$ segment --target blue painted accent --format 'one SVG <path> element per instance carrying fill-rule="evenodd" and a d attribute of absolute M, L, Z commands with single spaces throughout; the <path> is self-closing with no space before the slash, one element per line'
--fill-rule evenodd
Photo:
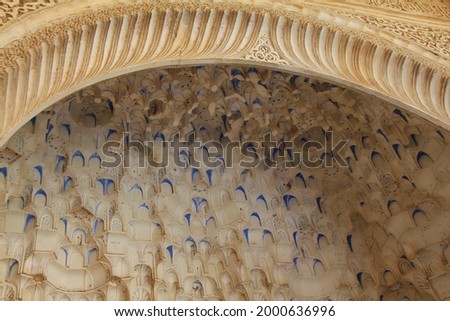
<path fill-rule="evenodd" d="M 165 178 L 161 183 L 161 185 L 166 184 L 170 186 L 171 187 L 171 191 L 173 194 L 173 186 L 171 182 L 168 178 Z"/>
<path fill-rule="evenodd" d="M 55 172 L 56 171 L 58 171 L 61 164 L 65 159 L 66 161 L 66 157 L 61 155 L 57 155 L 56 158 Z"/>
<path fill-rule="evenodd" d="M 264 241 L 265 236 L 270 235 L 272 236 L 272 234 L 269 230 L 265 229 L 263 232 L 262 238 Z"/>
<path fill-rule="evenodd" d="M 221 117 L 225 130 L 228 130 L 227 125 L 227 117 L 226 115 L 222 115 Z"/>
<path fill-rule="evenodd" d="M 350 148 L 355 158 L 355 160 L 358 160 L 356 153 L 356 149 L 357 149 L 355 145 L 351 145 Z"/>
<path fill-rule="evenodd" d="M 196 168 L 193 168 L 191 172 L 191 180 L 193 184 L 195 183 L 195 179 L 197 175 L 200 175 L 200 171 Z"/>
<path fill-rule="evenodd" d="M 149 207 L 147 203 L 143 203 L 137 208 L 146 208 L 148 211 Z"/>
<path fill-rule="evenodd" d="M 317 205 L 319 209 L 320 213 L 322 213 L 321 202 L 321 197 L 317 197 L 316 200 Z"/>
<path fill-rule="evenodd" d="M 16 260 L 14 260 L 12 264 L 9 266 L 8 273 L 8 278 L 12 276 L 11 275 L 13 269 L 16 264 L 18 264 L 18 261 Z"/>
<path fill-rule="evenodd" d="M 85 116 L 86 117 L 92 117 L 94 121 L 94 125 L 97 126 L 97 117 L 95 113 L 89 112 L 90 113 L 86 113 Z"/>
<path fill-rule="evenodd" d="M 445 138 L 441 131 L 439 130 L 437 130 L 436 132 L 444 141 L 445 139 Z"/>
<path fill-rule="evenodd" d="M 74 152 L 72 156 L 71 160 L 73 163 L 73 159 L 76 157 L 78 157 L 82 158 L 83 162 L 83 167 L 85 163 L 85 158 L 82 152 L 78 150 Z"/>
<path fill-rule="evenodd" d="M 231 82 L 233 87 L 235 91 L 237 91 L 240 83 L 240 80 L 236 79 L 232 79 Z"/>
<path fill-rule="evenodd" d="M 210 221 L 214 221 L 215 223 L 215 218 L 211 216 L 207 218 L 205 224 L 206 228 L 207 227 Z"/>
<path fill-rule="evenodd" d="M 322 234 L 318 234 L 317 239 L 317 244 L 320 250 L 320 241 L 323 237 L 324 238 L 326 237 Z"/>
<path fill-rule="evenodd" d="M 362 276 L 363 272 L 359 272 L 357 275 L 357 279 L 361 287 L 362 287 Z"/>
<path fill-rule="evenodd" d="M 249 244 L 249 234 L 248 236 L 249 229 L 247 228 L 248 229 L 244 229 L 243 231 L 247 244 Z"/>
<path fill-rule="evenodd" d="M 232 69 L 231 71 L 231 75 L 233 76 L 242 75 L 242 72 L 238 69 Z"/>
<path fill-rule="evenodd" d="M 140 185 L 136 183 L 137 184 L 135 184 L 130 188 L 130 192 L 136 189 L 140 191 L 141 195 L 142 198 L 143 196 L 143 191 Z"/>
<path fill-rule="evenodd" d="M 96 220 L 95 218 L 93 229 L 94 227 L 94 235 L 96 233 L 99 221 L 98 217 Z"/>
<path fill-rule="evenodd" d="M 206 203 L 207 205 L 207 200 L 205 198 L 197 197 L 193 197 L 192 200 L 195 206 L 197 214 L 198 212 L 199 214 L 199 210 L 202 204 Z"/>
<path fill-rule="evenodd" d="M 408 120 L 407 119 L 404 115 L 399 109 L 395 109 L 393 112 L 393 113 L 399 115 L 407 124 L 408 122 Z"/>
<path fill-rule="evenodd" d="M 318 259 L 314 259 L 313 262 L 313 270 L 315 274 L 316 272 L 316 266 L 319 264 L 324 264 L 321 262 L 322 261 Z"/>
<path fill-rule="evenodd" d="M 392 145 L 395 152 L 398 158 L 401 159 L 401 157 L 399 153 L 399 150 L 400 144 L 394 144 Z"/>
<path fill-rule="evenodd" d="M 114 182 L 112 179 L 105 178 L 101 178 L 96 180 L 101 183 L 102 187 L 102 189 L 103 195 L 107 195 L 108 189 L 111 183 L 115 183 Z"/>
<path fill-rule="evenodd" d="M 0 174 L 1 174 L 5 177 L 7 177 L 7 167 L 3 167 L 1 168 L 0 169 Z"/>
<path fill-rule="evenodd" d="M 402 175 L 402 179 L 404 179 L 408 181 L 414 188 L 417 188 L 415 184 L 412 182 L 410 180 L 405 174 L 403 177 Z"/>
<path fill-rule="evenodd" d="M 293 160 L 293 153 L 292 149 L 286 149 L 288 155 L 290 160 Z"/>
<path fill-rule="evenodd" d="M 295 177 L 296 177 L 297 180 L 297 178 L 301 179 L 301 180 L 303 183 L 305 188 L 307 188 L 306 182 L 302 173 L 300 172 L 298 172 Z"/>
<path fill-rule="evenodd" d="M 23 231 L 24 233 L 27 232 L 27 228 L 30 222 L 34 219 L 35 219 L 35 216 L 32 214 L 27 214 L 24 227 Z"/>
<path fill-rule="evenodd" d="M 283 196 L 283 200 L 285 204 L 286 209 L 289 211 L 291 208 L 291 202 L 292 200 L 296 200 L 298 199 L 294 196 L 288 194 Z"/>
<path fill-rule="evenodd" d="M 50 133 L 54 127 L 52 124 L 49 124 L 47 128 L 48 128 L 48 129 L 45 136 L 45 141 L 47 144 L 48 140 L 48 137 Z"/>
<path fill-rule="evenodd" d="M 273 147 L 272 158 L 274 158 L 276 154 L 279 154 L 280 150 L 278 147 L 275 147 L 274 149 Z"/>
<path fill-rule="evenodd" d="M 45 198 L 47 202 L 47 195 L 45 191 L 44 191 L 42 188 L 38 190 L 35 194 L 34 198 L 35 200 L 36 196 L 41 195 L 43 195 Z"/>
<path fill-rule="evenodd" d="M 389 211 L 391 206 L 392 205 L 395 203 L 399 203 L 395 200 L 388 200 L 387 206 Z"/>
<path fill-rule="evenodd" d="M 29 121 L 32 123 L 33 127 L 35 126 L 36 120 L 36 116 L 34 117 Z"/>
<path fill-rule="evenodd" d="M 388 138 L 386 136 L 380 128 L 379 130 L 378 128 L 377 133 L 383 136 L 387 142 L 389 142 Z"/>
<path fill-rule="evenodd" d="M 258 80 L 258 85 L 260 85 L 264 87 L 266 90 L 267 88 L 267 87 L 263 82 L 262 84 L 261 80 Z"/>
<path fill-rule="evenodd" d="M 211 169 L 208 169 L 206 172 L 208 180 L 209 185 L 212 186 L 212 173 L 213 173 Z"/>
<path fill-rule="evenodd" d="M 415 216 L 418 214 L 422 214 L 426 215 L 425 214 L 421 209 L 415 209 L 413 213 L 412 212 L 412 217 L 415 222 Z"/>
<path fill-rule="evenodd" d="M 114 106 L 113 105 L 112 101 L 108 99 L 107 101 L 106 101 L 110 109 L 110 112 L 113 113 Z"/>
<path fill-rule="evenodd" d="M 326 157 L 332 158 L 332 154 L 329 152 L 325 152 L 327 153 L 322 153 L 320 157 L 321 160 L 325 160 L 325 156 Z"/>
<path fill-rule="evenodd" d="M 67 224 L 68 226 L 67 218 L 64 217 L 60 219 L 63 223 L 65 228 L 65 235 L 67 232 Z"/>
<path fill-rule="evenodd" d="M 293 234 L 293 237 L 296 248 L 298 249 L 298 247 L 297 238 L 296 238 L 298 233 L 296 230 Z"/>
<path fill-rule="evenodd" d="M 71 133 L 71 128 L 70 124 L 62 124 L 62 128 L 63 126 L 67 131 L 67 133 L 70 137 Z"/>
<path fill-rule="evenodd" d="M 353 252 L 352 237 L 352 235 L 348 235 L 347 238 L 347 242 L 351 252 Z"/>
<path fill-rule="evenodd" d="M 289 82 L 293 85 L 295 85 L 296 80 L 300 77 L 296 75 L 294 75 L 290 77 Z"/>
<path fill-rule="evenodd" d="M 98 250 L 94 247 L 88 250 L 88 264 L 90 264 L 90 261 L 92 253 L 97 251 Z"/>
<path fill-rule="evenodd" d="M 380 156 L 381 158 L 381 154 L 380 153 L 376 151 L 372 151 L 371 156 L 371 161 L 374 162 L 375 157 Z"/>
<path fill-rule="evenodd" d="M 249 143 L 247 144 L 246 145 L 246 150 L 251 152 L 255 154 L 256 154 L 256 150 L 253 144 Z"/>
<path fill-rule="evenodd" d="M 117 134 L 117 131 L 113 129 L 109 129 L 106 136 L 107 141 L 113 134 Z"/>
<path fill-rule="evenodd" d="M 298 264 L 299 258 L 297 257 L 293 259 L 293 262 L 296 269 L 297 273 L 299 272 L 298 268 Z"/>
<path fill-rule="evenodd" d="M 261 226 L 262 226 L 261 220 L 259 214 L 257 212 L 253 212 L 250 216 L 252 217 L 256 217 L 258 219 L 260 227 Z"/>
<path fill-rule="evenodd" d="M 362 135 L 361 141 L 364 145 L 368 139 L 369 141 L 369 136 L 365 135 L 363 137 Z"/>
<path fill-rule="evenodd" d="M 262 200 L 263 201 L 265 205 L 267 210 L 268 210 L 268 205 L 266 200 L 264 196 L 263 195 L 262 193 L 261 196 L 260 194 L 257 198 L 257 202 L 258 200 Z"/>
<path fill-rule="evenodd" d="M 245 169 L 241 171 L 240 175 L 241 177 L 249 172 L 248 169 Z"/>
<path fill-rule="evenodd" d="M 65 255 L 65 264 L 67 267 L 68 263 L 68 252 L 64 247 L 60 248 L 64 251 Z"/>
<path fill-rule="evenodd" d="M 39 174 L 39 182 L 40 186 L 42 184 L 43 174 L 43 170 L 41 165 L 37 165 L 39 166 L 35 166 L 34 168 Z"/>
<path fill-rule="evenodd" d="M 172 264 L 173 262 L 173 246 L 171 245 L 166 248 L 169 253 L 171 261 Z"/>
<path fill-rule="evenodd" d="M 257 98 L 251 103 L 255 104 L 262 105 L 262 103 L 260 99 L 258 98 Z"/>
<path fill-rule="evenodd" d="M 155 134 L 154 137 L 154 141 L 165 141 L 165 137 L 163 133 L 159 132 Z"/>
<path fill-rule="evenodd" d="M 84 229 L 78 228 L 74 230 L 73 229 L 72 236 L 75 232 L 80 231 L 83 233 L 84 237 L 84 241 L 88 240 L 87 239 L 86 231 L 82 230 Z"/>
<path fill-rule="evenodd" d="M 186 243 L 187 241 L 194 242 L 192 243 L 196 244 L 195 240 L 190 236 L 183 242 Z"/>
<path fill-rule="evenodd" d="M 98 159 L 101 163 L 101 160 L 100 155 L 96 152 L 94 153 L 89 157 L 89 161 L 93 159 Z"/>
<path fill-rule="evenodd" d="M 200 151 L 205 152 L 206 152 L 207 155 L 209 155 L 209 152 L 206 146 L 204 145 L 202 145 L 199 149 Z"/>
<path fill-rule="evenodd" d="M 410 136 L 414 142 L 417 147 L 418 145 L 417 139 L 415 134 L 411 134 Z"/>
<path fill-rule="evenodd" d="M 423 151 L 419 151 L 417 155 L 417 160 L 418 164 L 422 167 L 420 163 L 420 161 L 423 157 L 427 157 L 431 160 L 432 160 L 430 156 L 425 152 Z"/>
<path fill-rule="evenodd" d="M 191 217 L 191 214 L 189 213 L 184 216 L 187 223 L 190 228 Z"/>
<path fill-rule="evenodd" d="M 239 191 L 243 193 L 245 198 L 245 200 L 247 200 L 247 196 L 244 188 L 240 185 L 241 186 L 238 186 L 235 190 L 235 191 Z"/>

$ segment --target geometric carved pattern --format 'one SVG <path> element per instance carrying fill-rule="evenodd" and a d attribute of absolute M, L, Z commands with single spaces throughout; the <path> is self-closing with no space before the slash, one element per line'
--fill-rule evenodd
<path fill-rule="evenodd" d="M 386 0 L 366 0 L 367 4 L 375 6 L 387 8 L 404 12 L 411 13 L 420 13 L 421 15 L 434 16 L 444 18 L 450 18 L 450 5 L 444 2 L 440 3 L 431 4 L 426 1 L 410 1 Z"/>
<path fill-rule="evenodd" d="M 367 24 L 372 25 L 382 30 L 392 33 L 392 34 L 401 38 L 405 37 L 412 42 L 417 43 L 429 50 L 447 58 L 450 58 L 450 30 L 444 30 L 440 28 L 420 25 L 388 19 L 372 17 L 368 16 L 351 14 L 339 11 L 339 15 L 359 20 Z"/>
<path fill-rule="evenodd" d="M 40 0 L 36 1 L 30 0 L 4 0 L 0 2 L 0 28 L 6 23 L 19 17 L 27 13 L 36 11 L 43 8 L 47 8 L 52 6 L 62 1 L 56 0 Z"/>
<path fill-rule="evenodd" d="M 217 65 L 147 70 L 110 79 L 86 88 L 38 115 L 12 138 L 23 146 L 21 159 L 0 167 L 0 292 L 2 300 L 306 300 L 417 300 L 450 299 L 450 200 L 448 196 L 450 177 L 450 132 L 371 96 L 293 74 L 259 68 Z M 349 166 L 309 168 L 303 165 L 292 167 L 239 166 L 240 157 L 229 167 L 194 166 L 192 162 L 183 167 L 167 166 L 163 168 L 128 166 L 105 168 L 100 162 L 107 159 L 101 147 L 106 141 L 154 141 L 153 156 L 162 152 L 161 138 L 170 139 L 174 134 L 194 132 L 205 148 L 181 156 L 188 161 L 210 152 L 206 141 L 258 140 L 269 131 L 277 142 L 295 141 L 294 151 L 308 141 L 324 142 L 324 131 L 333 131 L 335 139 L 349 140 L 342 153 Z M 277 150 L 273 153 L 289 158 L 289 152 Z M 110 106 L 95 113 L 97 106 Z M 26 131 L 34 134 L 23 140 Z"/>

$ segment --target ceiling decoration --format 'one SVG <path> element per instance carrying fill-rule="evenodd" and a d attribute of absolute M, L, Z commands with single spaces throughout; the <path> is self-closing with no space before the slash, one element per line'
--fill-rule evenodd
<path fill-rule="evenodd" d="M 258 67 L 217 65 L 183 68 L 146 70 L 107 80 L 81 90 L 27 122 L 6 145 L 14 158 L 0 158 L 0 293 L 3 300 L 304 300 L 319 299 L 346 300 L 417 300 L 450 299 L 450 205 L 448 195 L 450 184 L 450 132 L 377 98 L 314 79 Z M 206 142 L 255 141 L 254 149 L 268 131 L 277 143 L 295 141 L 294 148 L 274 149 L 271 154 L 284 161 L 271 168 L 262 164 L 243 168 L 238 157 L 227 167 L 193 166 L 195 160 L 215 153 Z M 175 154 L 169 149 L 169 159 L 182 159 L 189 162 L 181 168 L 171 164 L 163 168 L 138 167 L 133 142 L 154 141 L 152 155 L 159 155 L 177 132 L 184 137 L 193 132 L 201 143 L 200 148 Z M 322 166 L 312 169 L 303 163 L 289 168 L 294 154 L 311 142 L 326 144 L 326 132 L 332 131 L 334 141 L 348 140 L 341 152 L 348 166 Z M 107 142 L 122 143 L 132 156 L 128 168 L 123 161 L 116 167 L 100 166 L 111 158 L 102 147 Z M 307 155 L 326 161 L 337 155 L 316 150 Z"/>
<path fill-rule="evenodd" d="M 282 4 L 272 1 L 256 1 L 251 5 L 241 1 L 198 3 L 190 1 L 161 2 L 139 1 L 129 5 L 103 0 L 81 1 L 43 2 L 42 9 L 7 21 L 1 28 L 0 41 L 0 116 L 0 144 L 4 145 L 17 129 L 38 113 L 60 99 L 86 86 L 111 77 L 151 67 L 201 63 L 248 63 L 306 74 L 376 95 L 416 113 L 448 129 L 450 125 L 450 93 L 448 51 L 448 5 L 440 2 L 426 3 L 420 1 L 404 4 L 388 1 L 339 1 L 339 7 L 336 1 L 293 1 Z M 30 2 L 4 2 L 2 6 L 31 6 Z M 418 10 L 427 11 L 427 20 L 418 14 Z"/>

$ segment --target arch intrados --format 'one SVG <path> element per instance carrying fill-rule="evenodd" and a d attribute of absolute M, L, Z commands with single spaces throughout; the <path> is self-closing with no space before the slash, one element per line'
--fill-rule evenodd
<path fill-rule="evenodd" d="M 43 110 L 79 90 L 99 82 L 115 77 L 147 69 L 213 64 L 244 65 L 273 69 L 309 77 L 376 96 L 381 99 L 412 112 L 446 129 L 450 129 L 450 81 L 448 81 L 448 68 L 436 70 L 420 61 L 404 55 L 402 50 L 397 51 L 339 30 L 334 30 L 312 20 L 299 29 L 286 30 L 291 40 L 284 39 L 284 34 L 280 34 L 280 24 L 287 28 L 298 22 L 283 16 L 287 9 L 283 8 L 276 12 L 269 13 L 261 9 L 254 16 L 257 23 L 253 26 L 246 25 L 240 29 L 247 32 L 248 37 L 237 42 L 231 34 L 236 23 L 236 16 L 226 27 L 225 40 L 219 43 L 209 35 L 211 39 L 198 35 L 204 43 L 209 41 L 209 47 L 202 51 L 198 49 L 199 41 L 192 39 L 192 33 L 179 29 L 179 24 L 172 24 L 169 33 L 176 34 L 165 42 L 158 43 L 160 55 L 145 54 L 146 59 L 140 60 L 133 55 L 109 56 L 109 61 L 123 58 L 119 65 L 106 63 L 100 59 L 101 66 L 93 71 L 85 72 L 77 67 L 81 59 L 70 61 L 68 54 L 68 44 L 63 44 L 65 56 L 61 68 L 51 67 L 47 70 L 41 61 L 33 70 L 34 59 L 42 58 L 44 47 L 55 46 L 50 42 L 45 42 L 36 50 L 19 59 L 17 66 L 7 67 L 0 82 L 4 88 L 2 100 L 5 117 L 0 125 L 0 146 L 4 145 L 11 136 L 28 121 Z M 277 56 L 271 61 L 248 56 L 248 50 L 257 50 L 261 39 L 265 40 L 271 54 Z M 186 14 L 192 19 L 196 19 L 195 6 L 181 3 L 170 9 L 179 18 Z M 95 33 L 99 26 L 94 23 L 74 32 L 72 36 L 79 40 L 79 48 L 93 43 L 83 39 L 83 32 L 92 27 Z M 120 20 L 121 28 L 117 28 L 110 34 L 104 32 L 117 42 L 124 30 L 124 20 L 128 15 L 113 18 Z M 102 55 L 113 55 L 110 43 L 101 42 Z M 42 81 L 51 81 L 49 77 L 59 77 L 64 86 L 52 83 L 48 86 L 42 84 Z M 87 67 L 96 57 L 90 54 L 93 49 L 84 57 L 84 66 Z M 127 34 L 138 43 L 144 41 L 140 34 Z M 184 32 L 189 41 L 177 39 L 177 32 Z M 45 87 L 40 97 L 32 97 L 40 91 L 32 86 Z M 62 43 L 67 42 L 69 32 L 58 38 Z M 211 16 L 213 10 L 202 7 L 205 16 Z M 98 1 L 92 10 L 100 10 L 103 1 Z M 156 28 L 163 28 L 164 19 L 158 19 Z M 324 46 L 324 38 L 334 38 L 325 43 L 331 48 Z M 18 111 L 16 106 L 24 106 L 24 112 Z M 230 4 L 235 16 L 240 13 Z M 54 9 L 62 12 L 63 4 Z M 54 72 L 45 78 L 44 72 Z M 351 53 L 358 55 L 356 59 L 352 59 Z M 185 48 L 190 55 L 183 56 Z M 442 58 L 435 60 L 442 65 Z M 212 51 L 213 46 L 221 49 Z M 43 20 L 41 15 L 35 20 Z M 278 39 L 276 35 L 281 35 L 283 39 Z M 73 68 L 66 64 L 76 64 Z M 225 10 L 224 4 L 219 10 Z M 66 72 L 71 70 L 75 75 Z M 38 84 L 30 82 L 34 79 Z M 297 43 L 299 47 L 292 47 Z"/>

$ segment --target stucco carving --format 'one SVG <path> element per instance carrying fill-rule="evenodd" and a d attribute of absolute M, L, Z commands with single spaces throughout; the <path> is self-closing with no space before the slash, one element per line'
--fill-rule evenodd
<path fill-rule="evenodd" d="M 270 63 L 274 63 L 282 65 L 287 65 L 286 61 L 281 59 L 277 52 L 274 49 L 270 41 L 268 36 L 263 32 L 259 37 L 255 46 L 245 57 L 245 59 L 260 61 Z"/>
<path fill-rule="evenodd" d="M 6 0 L 2 0 L 0 3 L 0 28 L 8 22 L 16 19 L 27 13 L 34 12 L 38 10 L 43 8 L 47 8 L 52 6 L 59 2 L 63 2 L 60 0 Z"/>
<path fill-rule="evenodd" d="M 426 1 L 410 1 L 388 0 L 366 0 L 367 4 L 379 7 L 387 8 L 409 13 L 420 13 L 421 15 L 434 16 L 445 18 L 450 18 L 450 5 L 449 5 L 443 1 L 440 3 L 430 3 Z"/>
<path fill-rule="evenodd" d="M 391 300 L 450 299 L 449 245 L 450 229 L 449 178 L 450 132 L 375 98 L 328 83 L 287 73 L 254 67 L 217 65 L 142 71 L 102 82 L 84 89 L 36 116 L 14 135 L 8 145 L 20 157 L 14 160 L 0 159 L 0 291 L 2 300 L 266 300 L 327 299 Z M 274 169 L 261 166 L 242 168 L 239 162 L 246 158 L 236 157 L 232 167 L 193 166 L 193 160 L 213 151 L 205 147 L 207 141 L 259 140 L 269 131 L 277 142 L 293 140 L 298 143 L 291 151 L 295 151 L 308 141 L 325 142 L 324 131 L 333 131 L 335 139 L 348 139 L 343 153 L 349 167 L 335 166 L 309 168 L 303 164 L 290 168 L 284 162 Z M 190 162 L 185 167 L 167 166 L 163 168 L 138 167 L 134 155 L 128 168 L 123 162 L 113 169 L 100 165 L 108 158 L 101 146 L 107 141 L 120 141 L 131 149 L 131 141 L 154 141 L 152 156 L 163 152 L 163 142 L 179 132 L 185 135 L 194 132 L 205 148 L 175 156 Z M 272 152 L 290 162 L 290 151 L 278 149 Z M 315 157 L 325 160 L 332 155 L 318 153 Z"/>
<path fill-rule="evenodd" d="M 277 57 L 273 64 L 290 71 L 301 72 L 376 94 L 421 115 L 434 122 L 448 128 L 449 124 L 450 96 L 448 48 L 445 42 L 446 28 L 442 20 L 430 20 L 428 29 L 423 29 L 422 21 L 413 14 L 408 14 L 407 19 L 397 14 L 394 25 L 405 26 L 409 29 L 403 33 L 403 27 L 390 32 L 380 32 L 388 23 L 368 25 L 338 14 L 337 1 L 297 1 L 282 3 L 259 0 L 250 5 L 244 1 L 209 2 L 173 1 L 169 3 L 141 1 L 129 5 L 102 0 L 92 1 L 66 2 L 50 7 L 24 19 L 18 19 L 4 26 L 0 39 L 0 65 L 2 72 L 0 76 L 0 114 L 3 121 L 0 125 L 0 144 L 4 144 L 19 127 L 36 114 L 64 96 L 95 82 L 117 75 L 153 66 L 201 62 L 255 62 L 268 66 L 267 56 L 263 59 L 254 60 L 257 47 L 268 49 L 271 57 Z M 365 17 L 365 7 L 378 8 L 365 2 L 351 2 L 359 17 Z M 370 20 L 384 19 L 383 9 L 371 10 Z M 434 34 L 429 39 L 427 30 L 432 30 Z M 259 37 L 263 34 L 267 35 L 267 40 Z"/>
<path fill-rule="evenodd" d="M 450 58 L 450 49 L 449 45 L 450 41 L 450 29 L 445 30 L 441 28 L 424 25 L 422 25 L 395 20 L 364 15 L 352 14 L 338 10 L 339 15 L 346 16 L 350 18 L 359 20 L 369 25 L 373 25 L 382 30 L 392 33 L 392 34 L 401 38 L 404 37 L 440 55 Z"/>

